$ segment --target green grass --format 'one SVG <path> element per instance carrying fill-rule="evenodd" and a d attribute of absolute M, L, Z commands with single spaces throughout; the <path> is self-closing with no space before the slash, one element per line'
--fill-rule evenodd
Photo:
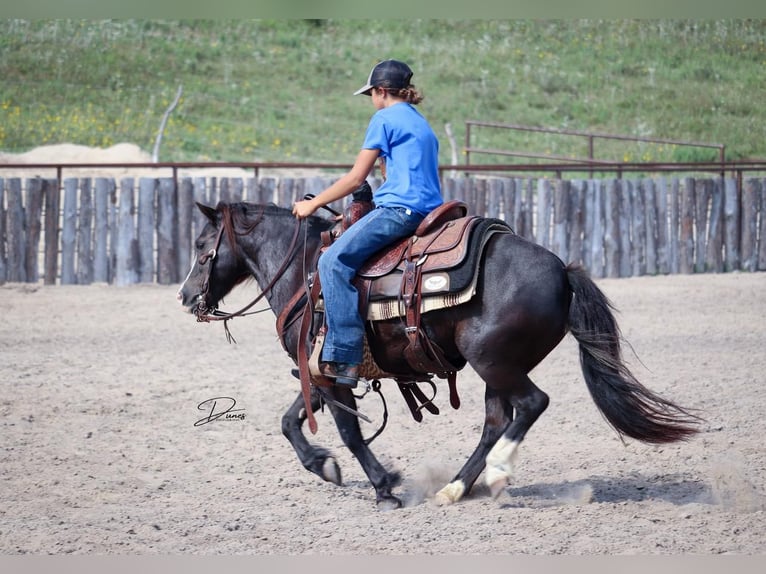
<path fill-rule="evenodd" d="M 182 83 L 185 95 L 167 125 L 160 156 L 162 161 L 281 161 L 352 162 L 373 109 L 367 97 L 351 97 L 377 60 L 391 56 L 409 62 L 415 72 L 414 81 L 427 95 L 420 107 L 441 138 L 442 164 L 452 162 L 444 125 L 450 122 L 459 147 L 464 146 L 465 120 L 476 120 L 726 144 L 728 158 L 763 158 L 766 120 L 763 83 L 766 76 L 766 21 L 613 20 L 609 21 L 282 20 L 274 21 L 150 21 L 0 20 L 0 151 L 23 152 L 42 144 L 69 142 L 100 147 L 129 141 L 151 151 L 162 115 Z M 582 139 L 475 128 L 474 146 L 582 156 L 588 152 Z M 710 150 L 598 141 L 595 155 L 617 161 L 696 161 L 716 157 Z M 475 157 L 475 161 L 505 161 L 497 157 Z"/>

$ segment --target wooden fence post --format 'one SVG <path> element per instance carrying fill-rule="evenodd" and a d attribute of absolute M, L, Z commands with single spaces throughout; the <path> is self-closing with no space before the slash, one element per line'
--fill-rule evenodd
<path fill-rule="evenodd" d="M 80 203 L 78 220 L 77 239 L 77 268 L 76 275 L 78 284 L 85 285 L 92 283 L 92 272 L 93 268 L 92 251 L 92 220 L 93 214 L 92 203 L 91 182 L 91 178 L 82 178 L 80 181 Z"/>
<path fill-rule="evenodd" d="M 301 200 L 305 197 L 305 178 L 298 178 L 294 180 L 293 196 L 291 201 L 286 207 L 291 209 L 294 202 Z M 341 205 L 346 206 L 351 200 L 351 196 L 347 196 L 340 201 Z"/>
<path fill-rule="evenodd" d="M 499 190 L 501 196 L 499 200 L 503 206 L 498 216 L 502 219 L 518 234 L 520 230 L 518 229 L 517 224 L 516 200 L 517 192 L 514 178 L 503 178 Z"/>
<path fill-rule="evenodd" d="M 27 180 L 25 210 L 25 219 L 26 237 L 24 258 L 25 274 L 25 281 L 32 283 L 36 283 L 39 278 L 39 270 L 38 254 L 40 245 L 43 196 L 43 184 L 40 176 Z"/>
<path fill-rule="evenodd" d="M 740 269 L 741 262 L 740 255 L 740 225 L 739 192 L 736 179 L 732 178 L 726 178 L 724 182 L 724 200 L 725 230 L 724 234 L 725 240 L 725 271 L 732 271 Z"/>
<path fill-rule="evenodd" d="M 473 213 L 482 217 L 486 216 L 487 210 L 487 180 L 484 178 L 471 178 L 470 192 L 473 202 L 474 209 Z"/>
<path fill-rule="evenodd" d="M 118 190 L 116 181 L 112 180 L 110 187 L 110 191 L 108 205 L 108 224 L 110 235 L 108 258 L 109 258 L 109 282 L 112 283 L 115 281 L 116 270 L 117 252 L 119 232 L 119 221 Z"/>
<path fill-rule="evenodd" d="M 466 203 L 468 212 L 470 214 L 474 214 L 473 196 L 469 193 L 470 187 L 470 178 L 466 176 L 455 178 L 455 185 L 452 191 L 452 198 L 461 200 Z"/>
<path fill-rule="evenodd" d="M 724 216 L 723 193 L 722 178 L 717 178 L 711 181 L 710 200 L 710 216 L 708 230 L 708 240 L 706 251 L 707 270 L 719 273 L 723 271 Z"/>
<path fill-rule="evenodd" d="M 567 180 L 556 180 L 553 201 L 553 226 L 552 233 L 551 250 L 557 255 L 566 263 L 569 259 L 569 223 L 568 218 L 570 211 L 570 205 L 571 201 L 570 192 L 570 182 Z"/>
<path fill-rule="evenodd" d="M 520 178 L 508 178 L 503 187 L 503 198 L 505 209 L 505 219 L 517 235 L 524 236 L 523 207 L 523 195 L 524 191 L 523 182 Z"/>
<path fill-rule="evenodd" d="M 5 195 L 5 179 L 0 177 L 0 285 L 2 285 L 6 282 L 7 270 L 7 264 L 6 247 L 7 243 L 6 224 Z"/>
<path fill-rule="evenodd" d="M 279 186 L 277 192 L 277 205 L 287 208 L 293 204 L 293 194 L 294 182 L 293 178 L 282 178 L 279 183 Z M 338 210 L 342 209 L 341 201 L 334 201 L 328 207 Z"/>
<path fill-rule="evenodd" d="M 526 184 L 522 184 L 524 191 L 522 202 L 524 236 L 530 240 L 534 240 L 535 234 L 534 210 L 535 200 L 535 180 L 531 178 L 526 180 Z"/>
<path fill-rule="evenodd" d="M 503 211 L 502 201 L 503 197 L 503 191 L 505 180 L 501 178 L 493 178 L 488 182 L 487 199 L 487 210 L 486 208 L 487 217 L 496 219 L 500 219 Z"/>
<path fill-rule="evenodd" d="M 258 178 L 254 177 L 252 178 L 248 178 L 245 183 L 245 201 L 252 203 L 257 203 Z"/>
<path fill-rule="evenodd" d="M 443 200 L 446 202 L 456 198 L 455 190 L 456 186 L 456 177 L 444 177 L 441 182 L 442 196 Z"/>
<path fill-rule="evenodd" d="M 591 245 L 593 239 L 594 227 L 594 199 L 595 189 L 590 180 L 583 180 L 582 182 L 584 197 L 584 219 L 582 249 L 582 265 L 590 272 L 592 272 L 592 263 L 593 251 Z"/>
<path fill-rule="evenodd" d="M 209 184 L 207 187 L 207 194 L 204 203 L 212 207 L 216 207 L 219 200 L 218 181 L 216 177 L 209 177 Z"/>
<path fill-rule="evenodd" d="M 658 217 L 654 181 L 648 178 L 644 178 L 639 183 L 642 189 L 645 206 L 645 235 L 646 239 L 645 258 L 645 273 L 652 276 L 657 274 L 658 268 L 657 239 Z"/>
<path fill-rule="evenodd" d="M 157 282 L 162 285 L 172 284 L 179 281 L 177 265 L 175 238 L 177 234 L 175 227 L 177 222 L 176 211 L 176 200 L 175 185 L 172 178 L 160 178 L 157 193 Z"/>
<path fill-rule="evenodd" d="M 646 217 L 644 191 L 640 181 L 635 181 L 631 183 L 631 195 L 633 207 L 632 214 L 633 238 L 632 236 L 633 245 L 632 274 L 635 276 L 642 276 L 646 274 L 647 266 L 646 262 L 647 258 L 646 241 L 646 225 L 645 221 Z"/>
<path fill-rule="evenodd" d="M 187 273 L 191 266 L 192 247 L 193 212 L 197 211 L 194 205 L 194 191 L 191 178 L 182 178 L 179 184 L 178 197 L 178 236 L 176 241 L 177 247 L 176 251 L 177 257 L 177 268 L 179 272 L 179 280 Z"/>
<path fill-rule="evenodd" d="M 599 180 L 589 180 L 589 185 L 592 185 L 594 189 L 593 201 L 593 230 L 590 244 L 591 254 L 591 272 L 594 277 L 600 278 L 604 276 L 604 245 L 603 241 L 604 233 L 604 198 L 602 182 Z"/>
<path fill-rule="evenodd" d="M 455 179 L 456 185 L 454 189 L 454 195 L 455 199 L 461 199 L 466 203 L 468 212 L 470 214 L 476 214 L 475 208 L 474 195 L 470 192 L 471 188 L 471 178 L 467 177 L 460 177 Z"/>
<path fill-rule="evenodd" d="M 275 196 L 276 183 L 277 185 L 276 178 L 272 177 L 264 177 L 259 180 L 257 191 L 257 203 L 261 204 L 274 203 L 276 202 Z"/>
<path fill-rule="evenodd" d="M 683 187 L 680 200 L 680 225 L 679 248 L 679 272 L 683 274 L 693 274 L 694 246 L 694 207 L 695 183 L 694 179 L 690 177 L 685 177 L 683 183 Z"/>
<path fill-rule="evenodd" d="M 159 208 L 156 200 L 158 179 L 150 177 L 143 177 L 139 179 L 138 194 L 137 223 L 137 233 L 138 259 L 137 264 L 138 282 L 154 282 L 155 270 L 155 243 L 156 221 Z"/>
<path fill-rule="evenodd" d="M 619 217 L 619 248 L 620 252 L 619 271 L 619 277 L 630 277 L 632 272 L 633 244 L 631 237 L 632 215 L 632 204 L 630 184 L 629 180 L 619 180 L 620 192 Z"/>
<path fill-rule="evenodd" d="M 524 236 L 524 222 L 523 218 L 524 208 L 524 189 L 523 180 L 519 178 L 508 178 L 503 188 L 504 200 L 506 208 L 506 219 L 517 234 Z"/>
<path fill-rule="evenodd" d="M 711 192 L 712 180 L 708 179 L 700 179 L 695 182 L 695 217 L 696 239 L 694 266 L 695 272 L 701 273 L 706 271 L 706 260 L 708 233 L 708 215 Z"/>
<path fill-rule="evenodd" d="M 22 199 L 22 187 L 20 178 L 12 178 L 8 180 L 7 199 L 7 239 L 8 243 L 7 258 L 7 281 L 12 282 L 26 282 L 26 269 L 24 263 L 26 236 L 24 221 L 24 211 Z"/>
<path fill-rule="evenodd" d="M 656 181 L 655 190 L 655 204 L 657 212 L 656 239 L 658 272 L 662 274 L 668 274 L 670 270 L 669 254 L 670 256 L 669 233 L 668 198 L 667 180 L 663 176 Z"/>
<path fill-rule="evenodd" d="M 44 228 L 45 232 L 44 261 L 44 285 L 55 285 L 58 272 L 59 225 L 60 209 L 60 198 L 59 183 L 58 179 L 43 179 L 43 190 L 45 209 L 45 213 Z"/>
<path fill-rule="evenodd" d="M 587 184 L 585 180 L 572 180 L 570 187 L 571 198 L 570 205 L 570 217 L 571 221 L 570 234 L 569 260 L 574 263 L 583 265 L 585 259 L 584 254 L 585 246 L 584 248 L 586 230 L 585 227 L 585 219 L 587 210 L 586 201 L 586 196 Z"/>
<path fill-rule="evenodd" d="M 550 181 L 546 178 L 542 178 L 538 181 L 537 190 L 537 219 L 536 242 L 547 249 L 550 249 L 551 205 L 551 186 Z"/>
<path fill-rule="evenodd" d="M 207 219 L 203 213 L 197 208 L 196 203 L 200 203 L 204 205 L 208 205 L 206 194 L 206 180 L 202 177 L 198 177 L 193 179 L 193 196 L 195 204 L 193 208 L 193 216 L 192 220 L 193 224 L 192 229 L 192 237 L 194 241 L 198 237 L 205 225 Z"/>
<path fill-rule="evenodd" d="M 62 251 L 61 272 L 61 285 L 76 284 L 77 280 L 75 268 L 75 256 L 77 229 L 77 206 L 78 178 L 68 178 L 64 180 L 64 195 L 63 218 L 61 246 Z"/>
<path fill-rule="evenodd" d="M 230 186 L 230 178 L 226 177 L 222 177 L 220 183 L 220 201 L 228 203 L 232 203 L 231 193 Z"/>
<path fill-rule="evenodd" d="M 620 251 L 619 247 L 620 239 L 620 193 L 619 180 L 613 179 L 606 180 L 605 191 L 605 231 L 604 236 L 605 268 L 604 273 L 606 277 L 615 278 L 620 276 Z"/>
<path fill-rule="evenodd" d="M 670 261 L 670 273 L 675 274 L 679 273 L 680 269 L 680 180 L 677 178 L 673 178 L 671 184 L 670 199 L 670 220 L 669 222 L 670 236 L 669 257 Z"/>
<path fill-rule="evenodd" d="M 760 198 L 759 202 L 760 218 L 759 240 L 758 259 L 758 270 L 766 271 L 766 178 L 762 178 L 760 188 Z"/>
<path fill-rule="evenodd" d="M 742 196 L 741 253 L 742 269 L 748 271 L 756 271 L 758 268 L 758 214 L 757 210 L 759 202 L 760 188 L 760 182 L 755 178 L 747 178 L 744 182 Z"/>
<path fill-rule="evenodd" d="M 134 195 L 134 178 L 122 178 L 120 186 L 119 203 L 118 207 L 117 244 L 115 255 L 116 259 L 115 268 L 115 285 L 124 286 L 136 283 L 138 279 L 138 263 L 139 259 L 138 246 L 134 221 L 135 204 Z"/>
<path fill-rule="evenodd" d="M 94 239 L 93 262 L 93 282 L 109 282 L 109 251 L 108 247 L 109 227 L 109 200 L 114 180 L 110 178 L 99 177 L 95 179 L 94 196 Z"/>

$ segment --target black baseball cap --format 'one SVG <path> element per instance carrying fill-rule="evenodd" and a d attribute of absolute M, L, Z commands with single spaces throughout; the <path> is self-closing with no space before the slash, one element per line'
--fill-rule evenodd
<path fill-rule="evenodd" d="M 382 61 L 375 65 L 372 70 L 365 85 L 352 95 L 360 95 L 358 94 L 370 95 L 370 90 L 374 87 L 397 89 L 402 89 L 408 87 L 413 73 L 409 66 L 403 62 L 396 60 L 391 59 Z"/>

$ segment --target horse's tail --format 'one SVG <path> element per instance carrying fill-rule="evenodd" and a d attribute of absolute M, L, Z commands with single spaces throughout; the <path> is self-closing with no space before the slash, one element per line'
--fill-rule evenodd
<path fill-rule="evenodd" d="M 591 396 L 604 417 L 620 436 L 625 435 L 647 443 L 666 443 L 687 439 L 698 431 L 697 425 L 701 419 L 643 386 L 632 374 L 622 358 L 621 345 L 621 334 L 613 313 L 613 305 L 581 267 L 569 264 L 566 268 L 573 295 L 569 313 L 569 329 L 579 344 L 582 371 Z"/>

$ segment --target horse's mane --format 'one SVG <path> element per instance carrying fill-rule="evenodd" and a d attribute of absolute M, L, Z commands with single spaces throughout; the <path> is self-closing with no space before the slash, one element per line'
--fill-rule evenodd
<path fill-rule="evenodd" d="M 221 223 L 229 244 L 235 250 L 239 249 L 238 245 L 237 236 L 242 236 L 250 234 L 263 219 L 283 218 L 288 217 L 295 221 L 295 217 L 290 209 L 284 208 L 271 203 L 267 204 L 257 204 L 246 202 L 237 202 L 231 203 L 220 201 L 215 208 L 221 215 Z M 333 226 L 336 222 L 317 216 L 310 216 L 306 221 L 308 225 L 308 233 L 309 237 L 319 236 L 321 232 L 326 230 Z"/>

